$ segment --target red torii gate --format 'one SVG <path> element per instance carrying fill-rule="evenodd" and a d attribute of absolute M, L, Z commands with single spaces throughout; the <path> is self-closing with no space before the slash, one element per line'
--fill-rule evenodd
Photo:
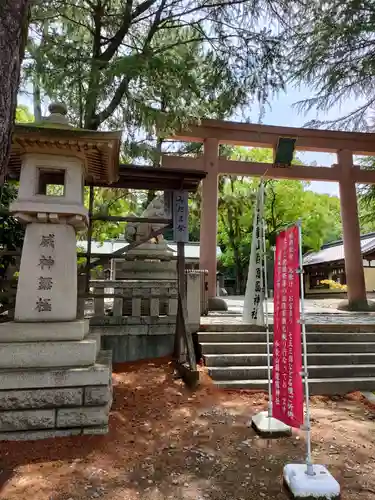
<path fill-rule="evenodd" d="M 208 173 L 203 181 L 200 238 L 200 267 L 208 270 L 208 289 L 209 297 L 216 296 L 216 257 L 217 235 L 218 179 L 219 174 L 255 176 L 278 179 L 292 179 L 339 182 L 346 273 L 348 288 L 348 297 L 350 308 L 359 309 L 367 305 L 365 284 L 361 251 L 356 188 L 356 183 L 375 184 L 375 171 L 363 170 L 353 164 L 353 155 L 375 155 L 375 134 L 272 126 L 214 120 L 203 120 L 200 125 L 193 125 L 170 138 L 175 141 L 204 142 L 204 154 L 198 158 L 180 157 L 176 155 L 162 155 L 162 164 L 163 168 L 195 170 Z M 272 148 L 275 152 L 280 137 L 288 137 L 296 139 L 295 150 L 337 153 L 337 163 L 330 167 L 293 165 L 286 168 L 276 167 L 272 164 L 226 160 L 219 157 L 219 144 L 241 145 L 255 147 Z"/>

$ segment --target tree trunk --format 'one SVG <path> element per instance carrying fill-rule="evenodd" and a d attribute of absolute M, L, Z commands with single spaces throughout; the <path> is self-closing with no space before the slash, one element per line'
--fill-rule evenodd
<path fill-rule="evenodd" d="M 29 0 L 1 0 L 0 3 L 0 107 L 0 186 L 4 183 L 7 170 L 11 140 L 17 101 L 17 95 L 19 86 L 21 62 L 22 62 L 27 35 Z"/>

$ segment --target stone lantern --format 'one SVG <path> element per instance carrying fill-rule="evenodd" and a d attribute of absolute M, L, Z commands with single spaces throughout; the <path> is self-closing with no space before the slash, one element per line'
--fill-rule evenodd
<path fill-rule="evenodd" d="M 100 339 L 89 334 L 89 322 L 77 318 L 77 271 L 76 232 L 87 228 L 88 216 L 83 197 L 85 180 L 100 185 L 108 185 L 117 179 L 120 132 L 99 132 L 77 129 L 68 124 L 65 105 L 57 103 L 49 106 L 50 116 L 37 124 L 17 125 L 14 132 L 10 158 L 10 174 L 19 178 L 18 198 L 10 205 L 10 210 L 26 228 L 22 252 L 15 308 L 15 322 L 0 324 L 0 440 L 13 439 L 32 439 L 71 434 L 104 432 L 107 427 L 109 408 L 111 400 L 111 358 L 108 352 L 100 351 Z"/>

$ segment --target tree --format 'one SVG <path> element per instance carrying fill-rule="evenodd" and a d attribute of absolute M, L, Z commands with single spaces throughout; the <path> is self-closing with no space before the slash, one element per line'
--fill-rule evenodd
<path fill-rule="evenodd" d="M 314 126 L 328 125 L 334 128 L 341 128 L 357 130 L 367 130 L 372 127 L 371 113 L 375 103 L 374 80 L 375 75 L 374 58 L 375 40 L 373 35 L 375 30 L 375 2 L 371 0 L 349 0 L 344 2 L 340 0 L 327 0 L 316 2 L 302 2 L 299 11 L 294 15 L 297 22 L 289 39 L 292 46 L 290 53 L 290 72 L 294 81 L 303 82 L 315 90 L 315 95 L 299 104 L 301 109 L 316 109 L 324 112 L 339 104 L 358 101 L 358 106 L 337 120 L 315 120 L 309 123 Z"/>
<path fill-rule="evenodd" d="M 134 4 L 132 0 L 105 2 L 98 0 L 83 1 L 48 0 L 36 3 L 33 12 L 25 69 L 25 80 L 33 84 L 37 81 L 41 93 L 51 99 L 57 98 L 66 102 L 70 110 L 72 122 L 89 129 L 108 128 L 124 128 L 126 148 L 133 158 L 146 157 L 160 138 L 188 120 L 204 117 L 222 117 L 257 97 L 262 103 L 267 100 L 269 93 L 282 87 L 283 74 L 281 60 L 281 48 L 277 36 L 268 28 L 257 28 L 258 20 L 277 5 L 279 12 L 286 12 L 285 0 L 230 0 L 216 1 L 188 0 L 145 0 Z M 139 148 L 141 138 L 143 148 Z"/>
<path fill-rule="evenodd" d="M 29 0 L 2 0 L 0 4 L 0 87 L 1 91 L 0 110 L 0 186 L 3 184 L 6 176 L 12 129 L 16 110 L 17 94 L 19 86 L 20 72 L 21 62 L 23 58 L 24 46 L 26 40 L 28 15 L 28 10 Z"/>
<path fill-rule="evenodd" d="M 375 231 L 375 185 L 371 184 L 372 185 L 362 185 L 357 188 L 358 198 L 358 204 L 360 225 L 362 234 L 364 234 Z M 371 170 L 375 170 L 375 157 L 366 157 L 360 160 L 361 168 Z"/>
<path fill-rule="evenodd" d="M 14 251 L 19 250 L 22 246 L 24 234 L 24 230 L 20 223 L 14 217 L 9 215 L 9 205 L 17 197 L 17 186 L 13 183 L 5 183 L 0 188 L 0 250 Z M 10 255 L 6 255 L 4 256 L 0 256 L 0 277 L 4 278 L 10 265 L 15 263 L 14 257 Z"/>
<path fill-rule="evenodd" d="M 7 251 L 19 251 L 22 247 L 24 235 L 24 228 L 14 217 L 9 214 L 9 205 L 17 198 L 18 187 L 17 183 L 10 183 L 6 182 L 0 186 L 0 249 Z M 15 119 L 16 117 L 16 122 L 23 123 L 32 122 L 34 118 L 27 107 L 21 105 L 16 108 Z M 10 255 L 0 256 L 0 277 L 5 277 L 9 266 L 15 264 L 15 258 Z"/>
<path fill-rule="evenodd" d="M 15 120 L 16 123 L 27 123 L 34 122 L 34 117 L 30 112 L 27 106 L 23 105 L 18 105 L 16 109 Z"/>
<path fill-rule="evenodd" d="M 274 245 L 278 231 L 287 225 L 301 219 L 303 230 L 303 251 L 318 250 L 322 244 L 339 238 L 341 234 L 341 228 L 340 205 L 337 197 L 319 194 L 309 190 L 309 182 L 285 180 L 265 180 L 265 218 L 267 226 L 266 237 L 269 250 Z M 250 256 L 253 224 L 254 204 L 261 179 L 242 176 L 219 176 L 218 226 L 218 243 L 222 251 L 220 266 L 221 270 L 235 279 L 237 293 L 242 293 L 245 287 L 249 260 Z M 238 147 L 230 148 L 224 147 L 220 154 L 234 160 L 272 163 L 273 154 L 271 149 Z M 201 195 L 200 189 L 190 200 L 190 216 L 189 229 L 191 241 L 199 241 Z M 301 164 L 300 159 L 294 158 L 294 164 Z"/>

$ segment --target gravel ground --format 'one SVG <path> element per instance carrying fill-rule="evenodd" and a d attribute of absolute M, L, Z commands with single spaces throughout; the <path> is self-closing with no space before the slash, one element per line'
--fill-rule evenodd
<path fill-rule="evenodd" d="M 305 450 L 304 433 L 297 431 L 292 437 L 270 441 L 259 438 L 247 425 L 252 414 L 267 406 L 264 394 L 220 391 L 212 386 L 208 377 L 202 372 L 203 384 L 194 394 L 174 378 L 171 365 L 167 360 L 117 366 L 114 375 L 114 400 L 110 421 L 110 433 L 106 436 L 78 437 L 26 443 L 0 443 L 0 498 L 8 500 L 84 500 L 98 498 L 104 500 L 235 500 L 288 499 L 282 487 L 281 477 L 283 465 L 290 461 L 302 461 Z M 312 432 L 314 461 L 328 465 L 331 472 L 341 482 L 343 499 L 368 500 L 375 498 L 375 407 L 366 406 L 360 395 L 354 394 L 341 399 L 314 398 L 312 402 L 313 428 Z"/>

